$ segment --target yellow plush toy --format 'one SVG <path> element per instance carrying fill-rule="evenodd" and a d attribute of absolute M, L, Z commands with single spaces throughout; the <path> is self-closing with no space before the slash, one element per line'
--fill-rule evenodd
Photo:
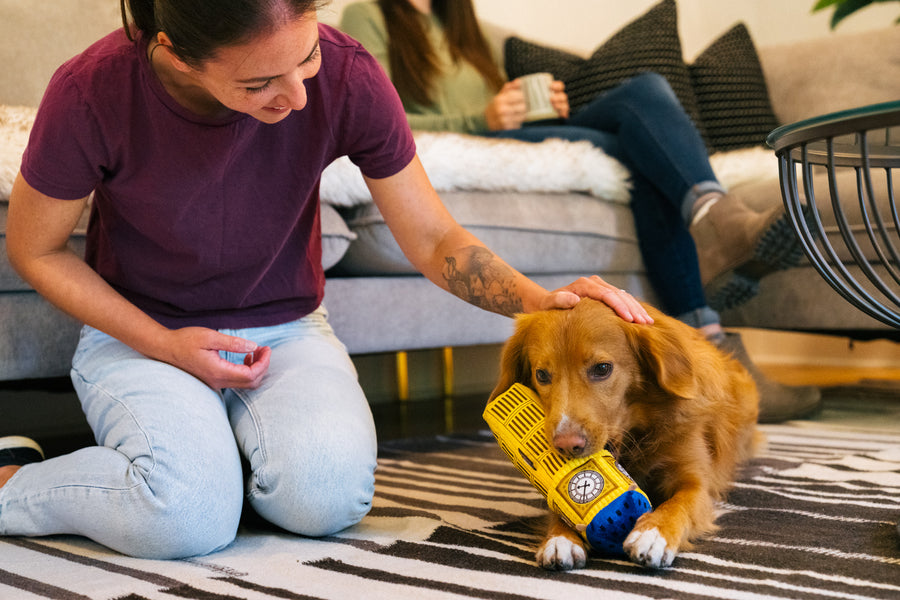
<path fill-rule="evenodd" d="M 544 429 L 545 414 L 533 391 L 527 387 L 518 383 L 488 403 L 483 415 L 499 444 L 514 464 L 547 500 L 549 507 L 582 536 L 592 549 L 611 554 L 623 553 L 622 543 L 633 528 L 638 517 L 652 509 L 649 499 L 608 451 L 602 450 L 586 457 L 567 460 L 548 443 Z"/>

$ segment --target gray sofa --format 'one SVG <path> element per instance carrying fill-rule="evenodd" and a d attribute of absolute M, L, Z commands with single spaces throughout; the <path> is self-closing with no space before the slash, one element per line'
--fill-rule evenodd
<path fill-rule="evenodd" d="M 510 320 L 471 307 L 410 272 L 388 238 L 376 210 L 364 201 L 348 203 L 325 201 L 323 219 L 328 274 L 325 302 L 335 329 L 352 354 L 501 343 L 511 332 Z M 622 202 L 605 200 L 566 181 L 549 190 L 494 186 L 482 179 L 473 183 L 459 180 L 447 182 L 442 197 L 457 218 L 514 265 L 551 290 L 587 273 L 594 273 L 652 302 L 655 296 L 643 272 L 629 209 Z M 804 42 L 781 48 L 760 48 L 759 54 L 774 111 L 780 122 L 789 122 L 826 112 L 900 97 L 900 29 L 889 29 L 865 34 L 844 36 L 840 44 L 830 40 Z M 55 66 L 119 23 L 117 3 L 100 0 L 35 3 L 19 0 L 0 0 L 0 104 L 10 106 L 35 106 Z M 5 257 L 6 202 L 0 202 L 0 381 L 67 375 L 79 325 L 50 306 L 13 273 Z M 832 291 L 809 266 L 803 266 L 765 278 L 758 298 L 724 314 L 727 325 L 765 328 L 882 334 L 890 329 L 856 310 Z M 760 207 L 780 201 L 774 155 L 762 150 L 730 152 L 715 159 L 726 183 Z M 16 135 L 11 113 L 0 112 L 0 143 L 6 143 L 0 179 L 15 161 L 12 138 Z M 444 165 L 453 164 L 453 156 L 441 155 L 429 172 L 437 180 Z M 72 239 L 73 248 L 83 248 L 83 226 Z"/>

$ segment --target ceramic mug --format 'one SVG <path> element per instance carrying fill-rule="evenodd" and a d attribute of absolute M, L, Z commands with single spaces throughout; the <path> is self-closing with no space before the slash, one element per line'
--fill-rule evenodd
<path fill-rule="evenodd" d="M 521 88 L 525 96 L 527 109 L 525 121 L 532 121 L 559 118 L 558 114 L 554 109 L 550 101 L 551 93 L 550 87 L 553 80 L 552 74 L 545 72 L 537 72 L 520 77 Z"/>

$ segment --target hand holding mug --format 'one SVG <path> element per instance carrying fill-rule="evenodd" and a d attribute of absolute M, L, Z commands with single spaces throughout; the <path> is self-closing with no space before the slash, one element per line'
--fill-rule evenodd
<path fill-rule="evenodd" d="M 551 84 L 551 96 L 550 101 L 559 118 L 566 119 L 570 116 L 570 107 L 568 99 L 568 96 L 565 91 L 565 85 L 562 81 L 554 80 Z"/>
<path fill-rule="evenodd" d="M 540 72 L 522 76 L 516 80 L 520 82 L 525 99 L 527 110 L 525 117 L 526 122 L 564 117 L 568 115 L 568 101 L 563 89 L 561 89 L 562 83 L 554 81 L 552 73 Z M 559 111 L 564 109 L 565 115 Z M 560 92 L 565 99 L 560 97 Z"/>
<path fill-rule="evenodd" d="M 492 100 L 485 110 L 485 116 L 489 130 L 494 131 L 519 129 L 524 121 L 527 110 L 526 103 L 521 84 L 517 79 L 506 83 L 500 91 Z"/>

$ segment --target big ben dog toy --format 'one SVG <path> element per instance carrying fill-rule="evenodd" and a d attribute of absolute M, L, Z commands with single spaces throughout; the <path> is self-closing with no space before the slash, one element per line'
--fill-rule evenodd
<path fill-rule="evenodd" d="M 517 383 L 488 403 L 483 416 L 501 447 L 513 463 L 547 500 L 549 507 L 582 536 L 593 550 L 609 554 L 621 554 L 623 542 L 640 516 L 651 510 L 649 499 L 608 451 L 602 450 L 586 457 L 567 459 L 557 452 L 547 440 L 544 430 L 545 414 L 533 391 L 525 386 Z"/>

